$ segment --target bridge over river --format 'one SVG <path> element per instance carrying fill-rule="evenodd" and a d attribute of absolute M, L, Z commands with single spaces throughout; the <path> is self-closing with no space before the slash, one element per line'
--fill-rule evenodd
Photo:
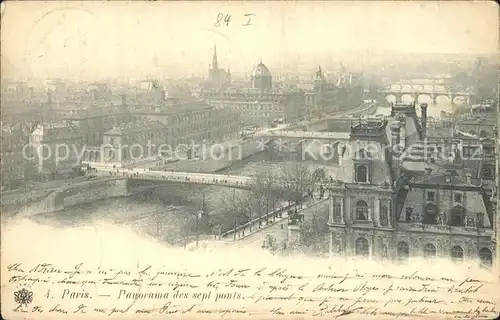
<path fill-rule="evenodd" d="M 456 98 L 464 99 L 467 104 L 471 104 L 472 100 L 475 99 L 475 95 L 471 89 L 459 89 L 452 86 L 446 86 L 438 84 L 397 83 L 387 87 L 379 92 L 381 94 L 386 98 L 394 95 L 396 102 L 401 102 L 404 95 L 412 97 L 414 102 L 424 102 L 419 100 L 422 96 L 427 96 L 432 104 L 437 104 L 437 97 L 447 97 L 452 105 L 456 103 Z"/>
<path fill-rule="evenodd" d="M 39 213 L 56 211 L 64 209 L 65 198 L 76 194 L 98 188 L 103 188 L 109 197 L 117 197 L 130 195 L 161 186 L 165 186 L 174 183 L 214 186 L 247 190 L 252 190 L 259 187 L 257 178 L 253 177 L 223 174 L 211 174 L 190 172 L 159 171 L 155 170 L 126 168 L 115 168 L 102 166 L 93 170 L 88 181 L 72 184 L 63 185 L 49 192 L 39 199 L 29 204 L 22 210 L 21 215 L 31 215 Z M 287 192 L 293 193 L 293 190 L 287 190 L 284 183 L 277 182 L 277 188 L 281 189 Z"/>

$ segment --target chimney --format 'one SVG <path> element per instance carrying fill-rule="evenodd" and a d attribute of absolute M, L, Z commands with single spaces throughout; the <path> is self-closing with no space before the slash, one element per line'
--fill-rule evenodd
<path fill-rule="evenodd" d="M 423 103 L 420 105 L 421 111 L 421 115 L 422 133 L 422 140 L 425 140 L 426 138 L 427 130 L 427 109 L 428 105 L 427 103 Z"/>

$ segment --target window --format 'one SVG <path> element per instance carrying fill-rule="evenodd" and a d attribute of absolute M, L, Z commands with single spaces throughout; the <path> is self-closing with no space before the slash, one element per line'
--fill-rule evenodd
<path fill-rule="evenodd" d="M 494 179 L 494 168 L 489 166 L 483 168 L 483 179 L 490 180 Z"/>
<path fill-rule="evenodd" d="M 336 223 L 340 223 L 341 221 L 341 211 L 342 213 L 341 206 L 342 204 L 340 202 L 336 201 L 335 200 L 333 208 L 334 220 Z"/>
<path fill-rule="evenodd" d="M 426 244 L 424 247 L 424 257 L 427 258 L 435 258 L 436 256 L 436 247 L 432 244 Z"/>
<path fill-rule="evenodd" d="M 381 226 L 388 226 L 388 213 L 389 211 L 387 206 L 383 204 L 381 204 L 380 211 L 380 222 Z"/>
<path fill-rule="evenodd" d="M 397 251 L 398 253 L 398 259 L 401 260 L 407 260 L 409 257 L 409 247 L 407 243 L 405 242 L 400 242 L 398 245 Z"/>
<path fill-rule="evenodd" d="M 477 227 L 479 228 L 483 228 L 484 226 L 484 214 L 483 212 L 479 212 L 478 214 L 477 212 Z"/>
<path fill-rule="evenodd" d="M 435 200 L 435 192 L 433 191 L 428 191 L 427 194 L 427 201 L 434 202 Z"/>
<path fill-rule="evenodd" d="M 454 201 L 460 203 L 462 202 L 462 194 L 458 193 L 455 193 L 454 196 Z"/>
<path fill-rule="evenodd" d="M 369 252 L 370 248 L 368 240 L 367 240 L 364 238 L 359 238 L 356 240 L 355 247 L 355 254 L 358 256 L 369 257 Z"/>
<path fill-rule="evenodd" d="M 423 223 L 426 224 L 436 224 L 437 222 L 436 218 L 437 216 L 437 209 L 436 205 L 430 203 L 425 206 L 425 209 Z"/>
<path fill-rule="evenodd" d="M 488 248 L 484 248 L 479 251 L 479 255 L 481 263 L 486 266 L 491 266 L 492 264 L 492 253 Z"/>
<path fill-rule="evenodd" d="M 453 260 L 463 260 L 464 254 L 463 250 L 460 246 L 456 246 L 452 248 L 451 252 L 451 256 Z"/>
<path fill-rule="evenodd" d="M 358 152 L 358 156 L 357 159 L 365 159 L 366 157 L 366 151 L 364 149 L 360 149 Z"/>
<path fill-rule="evenodd" d="M 366 182 L 368 181 L 367 172 L 368 174 L 366 165 L 359 165 L 356 169 L 356 181 L 359 182 Z"/>
<path fill-rule="evenodd" d="M 483 151 L 485 155 L 490 156 L 492 156 L 494 153 L 494 149 L 491 147 L 483 147 Z"/>
<path fill-rule="evenodd" d="M 406 208 L 406 212 L 404 213 L 406 213 L 405 220 L 408 222 L 412 221 L 411 220 L 412 212 L 413 214 L 413 209 L 411 208 Z"/>
<path fill-rule="evenodd" d="M 356 205 L 356 220 L 367 220 L 368 218 L 368 206 L 366 202 L 364 201 L 358 201 Z"/>
<path fill-rule="evenodd" d="M 464 226 L 464 222 L 465 210 L 462 206 L 458 205 L 451 210 L 451 225 L 454 226 Z"/>
<path fill-rule="evenodd" d="M 470 157 L 472 157 L 475 156 L 476 152 L 480 151 L 479 150 L 479 148 L 475 147 L 464 147 L 463 150 L 463 154 L 466 159 L 475 159 Z"/>

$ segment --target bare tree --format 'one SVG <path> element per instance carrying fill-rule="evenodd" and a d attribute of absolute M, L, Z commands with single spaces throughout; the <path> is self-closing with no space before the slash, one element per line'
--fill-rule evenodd
<path fill-rule="evenodd" d="M 236 190 L 234 190 L 231 196 L 226 195 L 220 199 L 221 207 L 222 211 L 217 220 L 216 223 L 221 226 L 221 231 L 225 232 L 231 229 L 235 229 L 239 226 L 244 224 L 250 220 L 252 216 L 252 204 L 251 199 L 248 195 L 242 194 L 236 194 Z M 234 237 L 236 237 L 236 233 L 234 233 Z"/>
<path fill-rule="evenodd" d="M 307 195 L 311 195 L 314 188 L 315 181 L 309 167 L 301 163 L 297 163 L 293 165 L 294 166 L 283 168 L 280 173 L 279 176 L 280 185 L 282 186 L 283 190 L 284 197 L 288 200 L 290 204 L 295 203 L 295 209 L 298 206 L 302 207 L 303 202 Z"/>
<path fill-rule="evenodd" d="M 268 222 L 268 218 L 267 214 L 271 211 L 276 211 L 276 206 L 281 196 L 280 186 L 278 181 L 278 177 L 274 172 L 269 172 L 264 175 L 257 176 L 255 180 L 255 184 L 253 189 L 253 193 L 257 200 L 259 207 L 259 211 L 262 215 L 262 207 L 266 208 L 265 209 L 266 219 L 266 225 Z"/>
<path fill-rule="evenodd" d="M 239 218 L 240 224 L 246 223 L 246 222 L 250 221 L 253 217 L 254 208 L 253 204 L 255 203 L 253 195 L 248 193 L 241 193 L 236 196 L 234 200 L 236 208 L 236 213 Z"/>

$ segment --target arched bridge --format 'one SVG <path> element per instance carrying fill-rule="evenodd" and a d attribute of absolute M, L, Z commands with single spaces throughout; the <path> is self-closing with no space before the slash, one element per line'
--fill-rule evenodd
<path fill-rule="evenodd" d="M 111 187 L 115 187 L 117 183 L 117 176 L 113 177 L 100 177 L 88 178 L 87 180 L 70 183 L 65 183 L 47 192 L 42 196 L 26 204 L 22 210 L 20 210 L 20 215 L 30 215 L 39 213 L 56 211 L 64 208 L 64 202 L 65 198 L 81 193 L 83 193 L 100 188 L 108 189 Z M 109 193 L 114 194 L 112 189 Z"/>
<path fill-rule="evenodd" d="M 89 176 L 87 181 L 62 185 L 48 192 L 42 197 L 38 198 L 24 207 L 19 214 L 24 215 L 31 215 L 39 213 L 58 211 L 64 209 L 66 198 L 82 193 L 91 192 L 95 190 L 101 190 L 105 195 L 110 197 L 131 195 L 132 194 L 173 182 L 185 183 L 203 185 L 212 185 L 249 190 L 255 188 L 256 179 L 250 177 L 213 174 L 207 174 L 184 172 L 175 172 L 155 171 L 140 169 L 124 169 L 126 168 L 115 169 L 104 166 L 94 170 Z M 139 181 L 136 185 L 132 181 Z M 140 183 L 146 181 L 148 184 Z"/>
<path fill-rule="evenodd" d="M 96 174 L 103 176 L 108 176 L 111 178 L 133 180 L 142 180 L 166 182 L 173 182 L 203 185 L 215 185 L 219 186 L 243 189 L 250 189 L 254 186 L 255 180 L 253 177 L 229 175 L 186 172 L 162 171 L 139 169 L 112 169 L 107 167 L 96 168 Z"/>
<path fill-rule="evenodd" d="M 440 96 L 444 96 L 448 98 L 453 105 L 455 102 L 455 98 L 461 97 L 466 99 L 466 103 L 469 104 L 471 103 L 471 99 L 474 98 L 474 94 L 468 91 L 456 91 L 452 88 L 444 87 L 446 86 L 431 84 L 433 85 L 415 84 L 395 84 L 379 92 L 386 98 L 391 95 L 395 96 L 397 102 L 401 102 L 404 95 L 411 96 L 415 102 L 419 101 L 420 96 L 429 96 L 431 99 L 433 104 L 437 104 L 437 98 Z"/>

